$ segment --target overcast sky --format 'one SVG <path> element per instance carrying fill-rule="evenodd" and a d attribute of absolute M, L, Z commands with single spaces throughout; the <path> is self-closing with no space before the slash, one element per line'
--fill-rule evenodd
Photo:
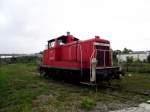
<path fill-rule="evenodd" d="M 111 41 L 111 45 L 113 49 L 118 49 L 122 50 L 125 46 L 126 47 L 133 50 L 150 50 L 150 0 L 0 0 L 0 53 L 33 53 L 41 51 L 44 49 L 47 42 L 47 40 L 66 34 L 67 31 L 69 31 L 76 37 L 82 40 L 93 38 L 95 35 L 99 35 L 102 38 L 107 39 Z"/>

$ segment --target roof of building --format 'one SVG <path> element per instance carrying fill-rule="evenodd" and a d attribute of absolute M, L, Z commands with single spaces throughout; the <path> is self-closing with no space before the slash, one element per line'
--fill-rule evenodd
<path fill-rule="evenodd" d="M 150 51 L 134 51 L 132 52 L 126 53 L 122 53 L 123 55 L 132 54 L 145 54 L 149 53 L 150 55 Z"/>

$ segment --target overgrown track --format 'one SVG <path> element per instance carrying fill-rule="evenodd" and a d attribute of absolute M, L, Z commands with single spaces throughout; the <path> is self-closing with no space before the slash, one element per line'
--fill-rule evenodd
<path fill-rule="evenodd" d="M 104 90 L 104 88 L 108 90 L 108 89 L 119 92 L 123 92 L 137 95 L 143 96 L 150 97 L 150 92 L 142 92 L 131 90 L 124 89 L 120 87 L 109 86 L 107 85 L 103 85 L 99 86 L 99 85 L 95 87 L 97 92 L 98 91 L 99 91 L 105 94 L 106 94 L 117 97 L 122 98 L 127 100 L 131 100 L 129 97 L 121 96 L 114 94 L 109 92 L 109 93 L 105 91 L 101 91 L 99 90 L 103 88 Z"/>
<path fill-rule="evenodd" d="M 64 81 L 67 83 L 68 83 L 79 86 L 83 87 L 92 88 L 94 91 L 94 88 L 96 92 L 100 92 L 106 94 L 108 94 L 112 96 L 119 97 L 124 99 L 131 100 L 130 98 L 122 96 L 119 96 L 115 94 L 109 92 L 109 93 L 104 90 L 107 89 L 108 91 L 108 89 L 113 91 L 122 92 L 129 94 L 129 93 L 132 94 L 137 95 L 150 97 L 150 91 L 141 92 L 140 90 L 140 92 L 138 91 L 125 89 L 120 86 L 111 86 L 108 84 L 93 85 L 88 85 L 80 83 L 79 85 L 79 83 L 75 83 L 70 81 L 71 82 Z M 56 79 L 55 80 L 56 82 Z"/>
<path fill-rule="evenodd" d="M 130 100 L 131 102 L 132 99 L 128 97 L 122 96 L 115 94 L 112 93 L 114 92 L 118 92 L 119 93 L 120 92 L 132 95 L 137 95 L 141 96 L 150 97 L 150 91 L 141 92 L 141 91 L 130 90 L 123 88 L 120 86 L 111 86 L 107 84 L 93 85 L 84 85 L 82 84 L 78 86 L 80 86 L 90 88 L 94 90 L 96 92 L 100 92 L 104 94 L 108 94 L 108 95 L 121 98 L 125 100 Z M 107 91 L 108 89 L 109 91 L 110 92 Z"/>

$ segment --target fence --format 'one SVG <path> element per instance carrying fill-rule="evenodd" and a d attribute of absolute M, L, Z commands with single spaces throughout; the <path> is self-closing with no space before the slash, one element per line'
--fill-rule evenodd
<path fill-rule="evenodd" d="M 124 62 L 125 63 L 120 63 L 120 64 L 122 67 L 126 72 L 130 72 L 143 73 L 150 73 L 150 64 L 148 63 L 141 62 L 137 63 L 132 62 L 134 63 L 130 63 Z"/>

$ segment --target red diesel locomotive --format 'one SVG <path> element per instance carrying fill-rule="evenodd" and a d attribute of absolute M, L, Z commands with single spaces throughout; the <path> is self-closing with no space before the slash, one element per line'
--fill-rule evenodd
<path fill-rule="evenodd" d="M 121 75 L 123 75 L 122 71 L 120 67 L 114 67 L 112 63 L 112 50 L 110 46 L 110 42 L 108 40 L 102 39 L 98 36 L 95 36 L 95 38 L 83 41 L 81 41 L 73 36 L 68 32 L 67 35 L 64 35 L 54 39 L 48 41 L 48 47 L 45 51 L 44 49 L 42 63 L 40 66 L 40 70 L 39 68 L 41 74 L 49 76 L 49 77 L 58 78 L 75 81 L 86 84 L 98 84 L 98 82 L 103 81 L 108 81 L 112 79 L 119 79 Z"/>

